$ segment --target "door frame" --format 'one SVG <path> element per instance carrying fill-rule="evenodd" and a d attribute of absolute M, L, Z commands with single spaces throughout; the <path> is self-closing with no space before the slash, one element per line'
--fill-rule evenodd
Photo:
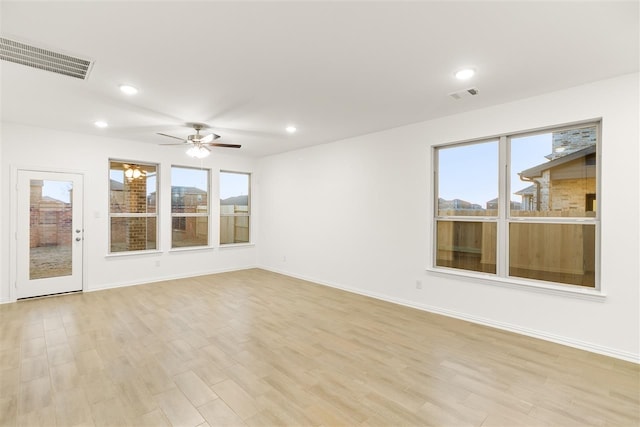
<path fill-rule="evenodd" d="M 18 171 L 62 173 L 76 174 L 81 176 L 83 183 L 86 183 L 86 171 L 81 170 L 29 165 L 15 164 L 11 166 L 10 181 L 10 194 L 9 201 L 10 205 L 9 262 L 9 302 L 17 302 L 17 266 L 18 262 L 17 251 L 18 215 Z M 82 282 L 82 292 L 86 291 L 87 267 L 87 259 L 86 261 L 87 247 L 86 241 L 87 236 L 85 198 L 86 191 L 83 184 L 83 190 L 81 195 L 82 203 L 82 219 L 84 232 L 83 235 L 85 240 L 82 246 L 81 278 Z"/>

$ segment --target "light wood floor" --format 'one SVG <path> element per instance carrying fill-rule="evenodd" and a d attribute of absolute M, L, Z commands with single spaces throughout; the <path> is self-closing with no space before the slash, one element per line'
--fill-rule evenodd
<path fill-rule="evenodd" d="M 0 425 L 229 426 L 602 426 L 606 425 L 635 426 L 639 424 L 639 365 L 363 297 L 260 270 L 248 270 L 97 292 L 24 301 L 0 306 Z"/>

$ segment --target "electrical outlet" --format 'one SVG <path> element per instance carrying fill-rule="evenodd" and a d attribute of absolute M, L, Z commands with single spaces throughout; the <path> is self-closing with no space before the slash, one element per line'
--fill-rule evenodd
<path fill-rule="evenodd" d="M 155 262 L 155 267 L 160 267 L 160 261 L 158 260 L 156 261 Z"/>
<path fill-rule="evenodd" d="M 416 280 L 416 289 L 422 289 L 422 281 L 420 280 Z"/>
<path fill-rule="evenodd" d="M 282 257 L 282 262 L 286 262 L 287 261 L 287 257 L 285 256 Z"/>

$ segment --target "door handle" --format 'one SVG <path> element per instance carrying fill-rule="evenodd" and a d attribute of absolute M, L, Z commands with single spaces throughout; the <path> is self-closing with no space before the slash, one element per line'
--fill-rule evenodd
<path fill-rule="evenodd" d="M 76 241 L 80 241 L 83 239 L 80 237 L 76 237 L 75 239 Z"/>

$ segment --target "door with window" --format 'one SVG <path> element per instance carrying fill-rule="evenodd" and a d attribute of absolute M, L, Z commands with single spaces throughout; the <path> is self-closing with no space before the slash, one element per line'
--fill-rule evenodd
<path fill-rule="evenodd" d="M 19 170 L 17 185 L 17 228 L 16 233 L 17 287 L 17 298 L 25 298 L 82 290 L 82 259 L 84 234 L 82 220 L 83 216 L 82 212 L 83 176 L 78 174 Z"/>

